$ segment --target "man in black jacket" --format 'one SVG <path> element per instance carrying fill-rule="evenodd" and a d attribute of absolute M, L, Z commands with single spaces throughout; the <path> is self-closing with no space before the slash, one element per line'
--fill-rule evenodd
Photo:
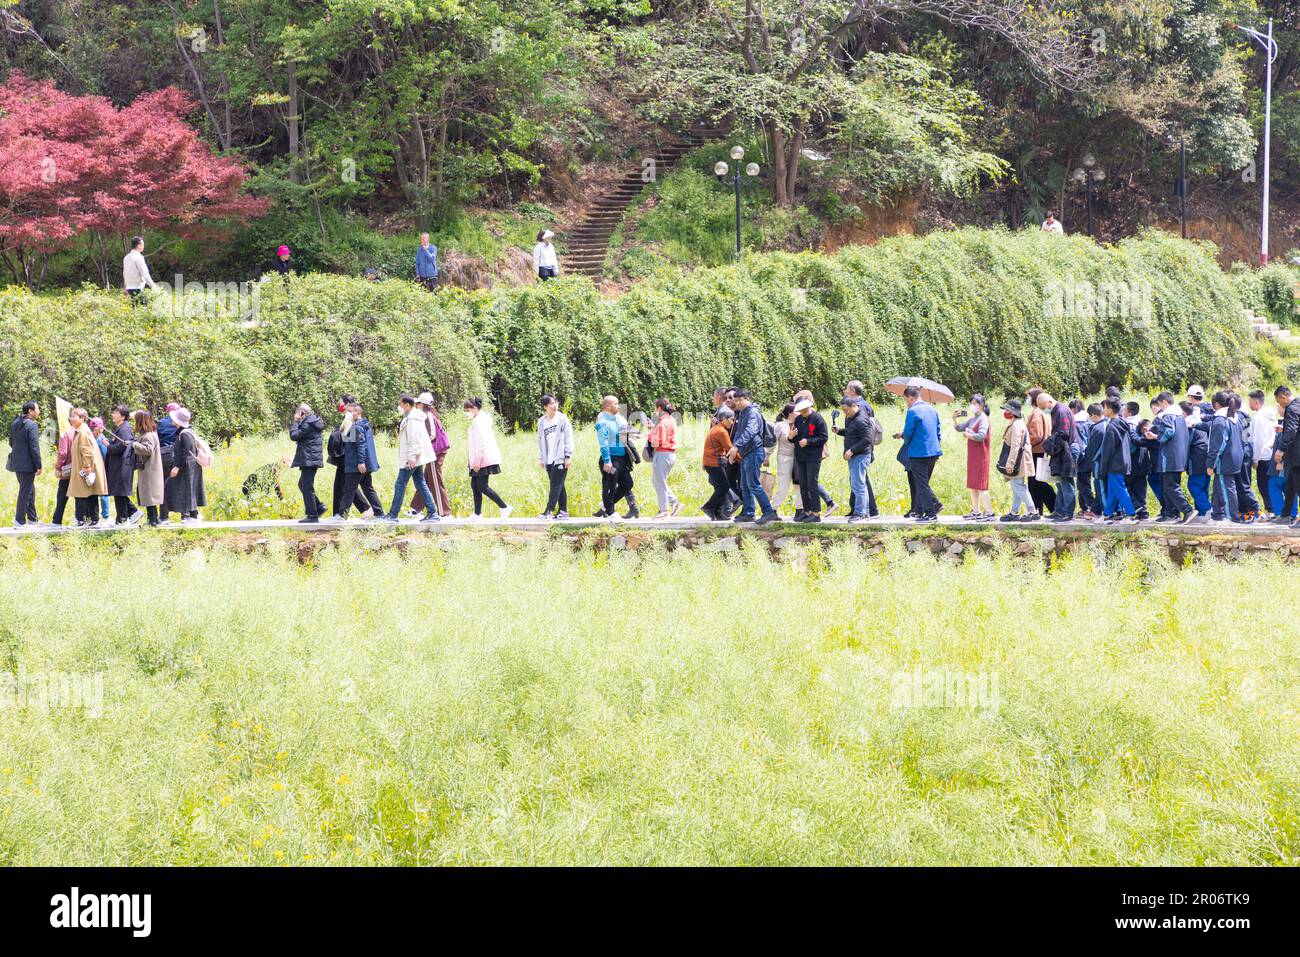
<path fill-rule="evenodd" d="M 9 437 L 10 450 L 6 466 L 7 470 L 15 473 L 18 483 L 18 493 L 15 510 L 14 527 L 21 528 L 29 523 L 39 525 L 35 504 L 34 482 L 43 471 L 40 448 L 38 422 L 41 410 L 36 402 L 29 401 L 24 404 L 21 414 L 12 422 Z"/>
<path fill-rule="evenodd" d="M 851 514 L 848 519 L 849 523 L 865 522 L 870 516 L 871 499 L 868 493 L 867 471 L 872 458 L 871 428 L 868 415 L 864 408 L 861 396 L 846 394 L 840 403 L 845 416 L 845 427 L 840 431 L 844 439 L 843 457 L 848 463 L 851 492 Z"/>
<path fill-rule="evenodd" d="M 1283 410 L 1280 429 L 1274 447 L 1274 461 L 1280 468 L 1285 480 L 1283 508 L 1275 514 L 1279 516 L 1275 521 L 1279 524 L 1287 523 L 1289 515 L 1300 497 L 1300 400 L 1293 396 L 1292 392 L 1286 385 L 1276 388 L 1275 395 L 1279 408 Z M 1300 518 L 1288 522 L 1293 528 L 1300 527 Z"/>

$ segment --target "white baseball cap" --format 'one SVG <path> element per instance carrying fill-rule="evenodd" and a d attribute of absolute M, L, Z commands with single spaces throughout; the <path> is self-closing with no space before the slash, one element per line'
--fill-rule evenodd
<path fill-rule="evenodd" d="M 806 409 L 809 409 L 813 407 L 813 402 L 807 399 L 802 399 L 794 405 L 794 412 L 798 413 Z"/>
<path fill-rule="evenodd" d="M 418 404 L 432 405 L 434 401 L 432 394 L 426 391 L 420 394 L 416 400 Z"/>

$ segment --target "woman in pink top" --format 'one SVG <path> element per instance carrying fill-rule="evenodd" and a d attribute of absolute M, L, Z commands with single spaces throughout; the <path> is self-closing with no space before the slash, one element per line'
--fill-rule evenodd
<path fill-rule="evenodd" d="M 675 418 L 675 409 L 667 398 L 660 398 L 655 401 L 656 421 L 649 433 L 648 444 L 653 453 L 652 464 L 652 479 L 657 498 L 659 512 L 655 518 L 662 519 L 674 517 L 680 512 L 682 505 L 667 484 L 668 474 L 675 465 L 677 445 L 677 424 Z"/>

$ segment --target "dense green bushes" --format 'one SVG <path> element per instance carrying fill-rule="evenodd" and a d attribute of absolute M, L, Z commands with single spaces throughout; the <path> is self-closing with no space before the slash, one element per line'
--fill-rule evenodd
<path fill-rule="evenodd" d="M 913 373 L 942 381 L 957 391 L 1020 392 L 1033 383 L 1064 393 L 1092 391 L 1111 381 L 1141 386 L 1224 380 L 1237 373 L 1249 354 L 1250 338 L 1233 287 L 1205 249 L 1155 232 L 1105 248 L 1085 238 L 968 229 L 847 248 L 834 255 L 776 254 L 748 257 L 741 264 L 690 273 L 659 273 L 616 300 L 601 299 L 583 280 L 567 280 L 490 301 L 474 300 L 496 401 L 508 419 L 528 419 L 542 389 L 557 389 L 580 414 L 589 414 L 603 392 L 612 391 L 642 409 L 663 393 L 688 410 L 705 408 L 714 385 L 742 382 L 770 405 L 804 385 L 828 402 L 849 378 L 861 378 L 877 391 L 888 377 Z"/>
<path fill-rule="evenodd" d="M 101 410 L 111 401 L 153 402 L 177 396 L 192 405 L 213 435 L 278 428 L 300 400 L 325 409 L 340 391 L 354 391 L 386 423 L 401 390 L 428 388 L 446 402 L 486 388 L 507 423 L 532 421 L 540 393 L 554 391 L 577 416 L 589 418 L 607 391 L 644 410 L 660 394 L 689 411 L 704 410 L 716 384 L 745 384 L 769 407 L 805 385 L 829 403 L 849 378 L 861 378 L 878 393 L 887 378 L 910 373 L 943 381 L 957 392 L 1019 393 L 1034 383 L 1063 394 L 1090 392 L 1111 381 L 1138 387 L 1227 381 L 1249 361 L 1251 343 L 1233 281 L 1218 269 L 1208 249 L 1154 232 L 1104 248 L 1085 238 L 968 229 L 847 248 L 834 255 L 768 254 L 716 269 L 656 274 L 618 298 L 602 296 L 581 277 L 495 293 L 445 290 L 434 296 L 398 280 L 374 284 L 340 276 L 311 275 L 261 284 L 255 302 L 214 310 L 197 291 L 185 300 L 196 318 L 175 318 L 168 298 L 132 310 L 119 295 L 92 291 L 37 297 L 13 289 L 0 293 L 0 392 L 7 407 L 56 392 Z M 255 310 L 255 324 L 238 322 Z"/>
<path fill-rule="evenodd" d="M 343 390 L 357 394 L 380 422 L 395 418 L 396 397 L 404 390 L 429 388 L 443 401 L 484 389 L 473 340 L 453 329 L 445 309 L 412 283 L 375 284 L 318 273 L 286 283 L 276 279 L 219 297 L 193 290 L 178 304 L 164 291 L 148 305 L 132 307 L 122 295 L 91 290 L 39 296 L 14 288 L 0 290 L 0 390 L 7 413 L 30 396 L 49 405 L 55 393 L 101 414 L 117 401 L 157 409 L 174 398 L 196 412 L 196 425 L 214 438 L 281 428 L 299 402 L 306 401 L 318 409 L 329 409 Z"/>

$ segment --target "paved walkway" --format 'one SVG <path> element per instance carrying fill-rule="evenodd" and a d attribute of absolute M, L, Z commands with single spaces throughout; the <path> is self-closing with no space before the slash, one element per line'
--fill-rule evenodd
<path fill-rule="evenodd" d="M 536 518 L 513 518 L 509 519 L 453 517 L 427 524 L 406 518 L 396 525 L 355 519 L 344 523 L 307 524 L 292 520 L 202 521 L 191 525 L 173 524 L 152 530 L 142 523 L 129 529 L 111 526 L 86 529 L 64 528 L 0 528 L 0 538 L 39 535 L 57 536 L 74 535 L 166 534 L 177 531 L 256 532 L 276 529 L 312 533 L 333 533 L 343 529 L 374 531 L 398 529 L 404 532 L 441 532 L 475 528 L 498 530 L 580 529 L 598 527 L 646 530 L 696 530 L 707 527 L 736 530 L 754 530 L 754 525 L 710 521 L 702 517 L 696 518 L 615 520 L 592 518 L 572 518 L 561 522 Z M 844 517 L 825 518 L 820 526 L 776 521 L 763 529 L 797 534 L 818 527 L 842 528 L 865 532 L 887 529 L 921 529 L 938 527 L 951 530 L 992 529 L 996 530 L 1047 529 L 1103 535 L 1127 535 L 1150 530 L 1187 534 L 1220 534 L 1241 537 L 1284 537 L 1300 539 L 1300 530 L 1267 522 L 1248 525 L 1194 521 L 1186 526 L 1148 521 L 1132 525 L 1100 525 L 1082 520 L 1060 525 L 1050 522 L 1024 523 L 972 522 L 956 517 L 941 517 L 938 523 L 920 523 L 900 517 L 883 517 L 849 525 Z"/>

